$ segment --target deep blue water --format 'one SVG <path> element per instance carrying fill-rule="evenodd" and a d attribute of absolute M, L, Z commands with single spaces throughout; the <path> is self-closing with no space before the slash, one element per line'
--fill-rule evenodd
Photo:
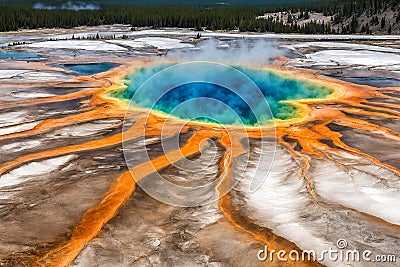
<path fill-rule="evenodd" d="M 64 64 L 63 66 L 69 69 L 82 74 L 92 75 L 107 71 L 119 65 L 114 63 L 102 62 L 104 63 L 98 63 L 78 64 Z"/>
<path fill-rule="evenodd" d="M 332 89 L 285 77 L 266 70 L 237 67 L 231 69 L 206 63 L 181 65 L 161 65 L 144 67 L 132 73 L 127 77 L 129 81 L 127 90 L 114 93 L 115 97 L 127 99 L 132 99 L 131 104 L 143 108 L 152 108 L 185 119 L 213 122 L 217 122 L 221 124 L 237 124 L 256 125 L 263 124 L 272 119 L 290 119 L 298 116 L 298 108 L 282 101 L 287 100 L 295 100 L 311 98 L 323 98 L 332 93 Z"/>
<path fill-rule="evenodd" d="M 10 58 L 17 59 L 39 59 L 40 57 L 34 54 L 24 52 L 12 51 L 8 51 L 0 50 L 0 59 L 12 59 Z"/>

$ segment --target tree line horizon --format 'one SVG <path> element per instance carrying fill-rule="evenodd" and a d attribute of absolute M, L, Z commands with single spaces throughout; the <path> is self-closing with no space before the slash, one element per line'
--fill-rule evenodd
<path fill-rule="evenodd" d="M 371 25 L 376 24 L 377 16 L 386 10 L 391 9 L 398 12 L 396 22 L 400 22 L 400 0 L 331 0 L 306 3 L 300 3 L 275 7 L 169 7 L 141 6 L 109 7 L 96 10 L 53 10 L 35 9 L 29 6 L 4 4 L 0 6 L 0 31 L 3 32 L 24 29 L 53 28 L 71 28 L 81 26 L 93 26 L 117 24 L 125 24 L 130 25 L 134 28 L 149 27 L 156 29 L 167 27 L 188 28 L 199 30 L 237 30 L 243 32 L 301 33 L 308 34 L 339 34 L 368 33 L 369 24 L 363 24 L 361 28 L 358 22 L 358 18 L 367 14 L 371 17 Z M 310 12 L 320 12 L 326 15 L 332 16 L 332 23 L 325 23 L 312 20 L 302 25 L 272 18 L 257 19 L 258 16 L 279 11 L 299 12 L 305 16 Z M 334 30 L 331 25 L 340 24 L 341 28 Z M 378 21 L 381 25 L 385 26 L 383 21 Z"/>

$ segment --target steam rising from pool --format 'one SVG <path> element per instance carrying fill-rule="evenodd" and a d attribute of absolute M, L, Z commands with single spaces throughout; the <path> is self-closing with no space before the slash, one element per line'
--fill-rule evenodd
<path fill-rule="evenodd" d="M 167 57 L 174 59 L 178 59 L 182 62 L 203 61 L 208 61 L 224 63 L 228 63 L 236 65 L 251 65 L 258 64 L 262 65 L 280 55 L 284 55 L 291 52 L 278 46 L 276 42 L 269 40 L 256 39 L 252 40 L 233 39 L 229 40 L 206 39 L 200 42 L 195 49 L 180 49 L 169 51 Z"/>

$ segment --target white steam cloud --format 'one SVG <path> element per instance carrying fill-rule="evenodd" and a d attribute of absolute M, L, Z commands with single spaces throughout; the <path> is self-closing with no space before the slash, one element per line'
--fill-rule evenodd
<path fill-rule="evenodd" d="M 74 1 L 70 1 L 58 6 L 52 5 L 48 5 L 41 3 L 35 3 L 33 6 L 34 9 L 54 10 L 60 9 L 61 10 L 73 10 L 77 11 L 82 10 L 97 10 L 101 8 L 98 4 L 94 2 L 90 2 Z"/>
<path fill-rule="evenodd" d="M 249 40 L 238 39 L 228 40 L 209 39 L 201 42 L 195 49 L 176 50 L 168 52 L 168 57 L 177 58 L 184 61 L 210 61 L 231 64 L 243 64 L 247 65 L 256 64 L 265 64 L 270 62 L 274 58 L 280 55 L 284 55 L 287 51 L 285 49 L 279 48 L 277 43 L 273 41 L 259 39 Z"/>

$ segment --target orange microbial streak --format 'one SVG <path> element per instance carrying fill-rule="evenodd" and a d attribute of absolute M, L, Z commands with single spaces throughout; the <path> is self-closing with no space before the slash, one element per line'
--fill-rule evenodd
<path fill-rule="evenodd" d="M 218 189 L 221 193 L 221 197 L 219 201 L 219 205 L 221 210 L 227 219 L 236 227 L 242 231 L 251 235 L 254 239 L 267 245 L 269 249 L 277 251 L 282 250 L 288 251 L 293 250 L 301 252 L 301 249 L 297 247 L 294 243 L 276 235 L 270 229 L 262 227 L 258 225 L 250 219 L 240 213 L 240 211 L 233 204 L 230 194 L 224 194 L 230 186 L 232 182 L 232 170 L 230 167 L 230 163 L 233 157 L 239 156 L 245 152 L 237 139 L 235 141 L 235 135 L 231 140 L 228 135 L 225 135 L 219 140 L 226 150 L 223 159 L 220 164 L 221 171 L 221 175 L 224 179 Z M 319 263 L 311 261 L 305 262 L 294 262 L 290 260 L 286 262 L 265 262 L 269 266 L 324 266 Z"/>
<path fill-rule="evenodd" d="M 99 234 L 102 228 L 108 221 L 114 217 L 120 207 L 129 199 L 135 188 L 135 183 L 129 171 L 127 171 L 119 176 L 104 198 L 100 202 L 99 204 L 93 207 L 86 212 L 79 223 L 74 228 L 70 240 L 64 244 L 62 244 L 51 251 L 35 262 L 32 266 L 68 266 L 73 261 L 88 242 Z"/>
<path fill-rule="evenodd" d="M 211 137 L 209 133 L 203 132 L 197 132 L 188 141 L 186 145 L 177 151 L 172 151 L 163 156 L 141 164 L 135 167 L 119 176 L 114 184 L 103 199 L 97 205 L 93 207 L 84 214 L 81 220 L 74 228 L 70 240 L 64 244 L 62 244 L 51 251 L 35 262 L 35 266 L 68 266 L 79 254 L 86 244 L 100 233 L 102 228 L 109 220 L 113 218 L 119 209 L 129 198 L 132 194 L 135 188 L 135 181 L 139 180 L 156 171 L 166 167 L 171 164 L 183 158 L 199 152 L 200 146 L 200 142 L 205 138 Z"/>
<path fill-rule="evenodd" d="M 55 102 L 86 97 L 87 107 L 79 113 L 64 118 L 44 120 L 31 130 L 0 136 L 1 139 L 19 137 L 26 137 L 43 133 L 59 127 L 66 127 L 75 123 L 85 122 L 98 119 L 126 117 L 134 123 L 126 132 L 88 142 L 25 155 L 0 165 L 0 176 L 25 163 L 63 155 L 109 147 L 120 144 L 124 141 L 146 136 L 160 136 L 162 132 L 170 135 L 189 129 L 194 132 L 185 145 L 177 151 L 171 151 L 160 157 L 141 164 L 120 175 L 101 201 L 83 215 L 80 222 L 75 226 L 69 239 L 36 260 L 34 266 L 68 266 L 79 254 L 86 244 L 100 233 L 103 226 L 111 219 L 131 196 L 135 188 L 136 181 L 179 160 L 199 152 L 201 141 L 208 138 L 216 138 L 225 148 L 225 153 L 219 165 L 220 182 L 215 191 L 221 193 L 219 204 L 221 210 L 227 219 L 240 231 L 250 234 L 253 238 L 266 244 L 272 249 L 300 250 L 295 244 L 274 234 L 271 230 L 259 226 L 244 215 L 235 207 L 230 194 L 223 195 L 231 185 L 233 178 L 231 164 L 232 160 L 246 152 L 240 143 L 241 138 L 256 138 L 267 137 L 276 139 L 279 144 L 301 162 L 299 170 L 301 177 L 305 180 L 308 193 L 318 206 L 318 197 L 314 190 L 314 185 L 309 173 L 311 158 L 324 158 L 332 161 L 346 171 L 347 165 L 332 158 L 331 154 L 340 151 L 367 158 L 374 164 L 400 174 L 399 170 L 343 142 L 341 133 L 329 129 L 330 124 L 369 132 L 391 141 L 399 141 L 399 134 L 389 129 L 349 115 L 363 115 L 391 119 L 400 119 L 400 111 L 399 98 L 384 94 L 385 90 L 399 91 L 400 88 L 378 88 L 358 85 L 320 76 L 311 71 L 303 70 L 288 71 L 283 68 L 286 59 L 282 58 L 277 63 L 269 67 L 270 70 L 314 83 L 319 83 L 334 89 L 334 93 L 326 99 L 311 99 L 290 101 L 301 109 L 298 118 L 285 121 L 276 121 L 275 127 L 248 127 L 243 131 L 238 131 L 232 126 L 230 131 L 225 131 L 223 127 L 197 122 L 189 122 L 181 129 L 172 120 L 155 113 L 147 114 L 145 112 L 129 109 L 126 102 L 109 97 L 107 93 L 120 89 L 123 85 L 120 81 L 128 71 L 150 63 L 149 59 L 132 61 L 131 66 L 121 67 L 115 71 L 80 80 L 98 84 L 98 88 L 93 88 L 65 95 L 13 103 L 1 104 L 0 108 Z M 284 266 L 319 266 L 317 262 L 287 262 Z M 390 100 L 390 103 L 374 102 L 370 99 Z M 322 140 L 329 141 L 331 146 Z"/>

